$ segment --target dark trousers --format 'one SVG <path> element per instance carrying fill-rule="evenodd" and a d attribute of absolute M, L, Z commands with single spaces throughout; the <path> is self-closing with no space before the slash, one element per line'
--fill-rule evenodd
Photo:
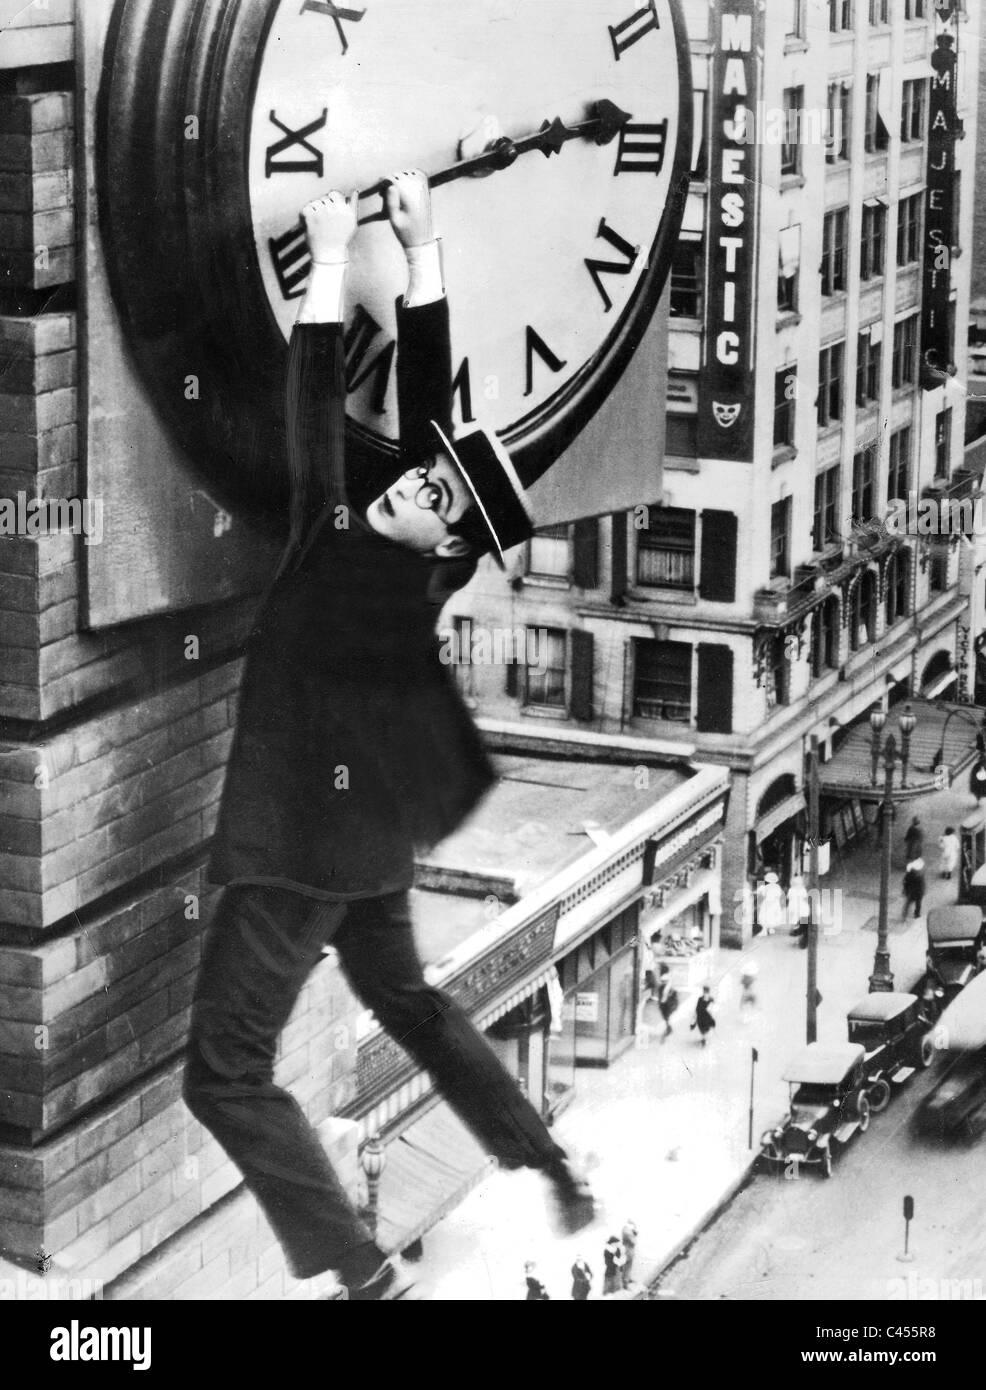
<path fill-rule="evenodd" d="M 541 1119 L 464 1012 L 445 993 L 426 984 L 414 942 L 407 896 L 400 894 L 346 903 L 323 903 L 285 889 L 240 884 L 225 890 L 205 942 L 194 1002 L 184 1086 L 185 1102 L 238 1166 L 281 1243 L 295 1276 L 305 1278 L 327 1270 L 344 1270 L 360 1250 L 372 1249 L 372 1235 L 354 1210 L 329 1163 L 321 1143 L 295 1099 L 272 1080 L 277 1040 L 323 947 L 331 942 L 353 989 L 383 1027 L 432 1076 L 438 1088 L 480 1143 L 506 1167 L 541 1167 L 561 1153 Z"/>

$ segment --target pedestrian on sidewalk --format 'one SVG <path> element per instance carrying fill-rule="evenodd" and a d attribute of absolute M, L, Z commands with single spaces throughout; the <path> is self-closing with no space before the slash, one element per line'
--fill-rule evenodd
<path fill-rule="evenodd" d="M 759 921 L 767 936 L 771 936 L 782 924 L 785 917 L 785 897 L 777 873 L 772 870 L 765 873 L 763 883 L 758 891 L 759 903 Z"/>
<path fill-rule="evenodd" d="M 940 859 L 940 874 L 943 879 L 950 879 L 957 866 L 960 852 L 960 842 L 953 826 L 947 826 L 939 839 Z"/>
<path fill-rule="evenodd" d="M 550 1295 L 545 1285 L 538 1276 L 536 1262 L 528 1261 L 525 1265 L 525 1271 L 527 1291 L 525 1301 L 550 1301 Z"/>
<path fill-rule="evenodd" d="M 923 829 L 918 817 L 914 816 L 905 833 L 905 853 L 907 861 L 912 861 L 921 858 L 923 854 Z"/>
<path fill-rule="evenodd" d="M 792 876 L 787 895 L 787 917 L 791 935 L 801 938 L 803 943 L 807 943 L 807 929 L 810 913 L 810 899 L 803 875 L 798 873 Z"/>
<path fill-rule="evenodd" d="M 698 1028 L 701 1036 L 701 1044 L 704 1048 L 707 1043 L 707 1036 L 716 1025 L 716 1021 L 712 1013 L 713 999 L 710 985 L 703 985 L 702 994 L 698 1000 L 696 1006 L 695 1016 L 690 1027 L 693 1029 Z"/>
<path fill-rule="evenodd" d="M 970 791 L 981 813 L 986 807 L 986 759 L 981 754 L 971 769 L 969 785 Z"/>
<path fill-rule="evenodd" d="M 603 1290 L 603 1296 L 619 1292 L 623 1288 L 622 1272 L 626 1259 L 625 1251 L 621 1241 L 616 1235 L 611 1235 L 606 1244 L 603 1251 L 605 1268 Z"/>
<path fill-rule="evenodd" d="M 740 1006 L 740 1018 L 745 1018 L 749 1011 L 755 1009 L 757 1004 L 756 985 L 759 971 L 756 962 L 751 959 L 742 964 L 740 978 L 741 987 Z"/>
<path fill-rule="evenodd" d="M 624 1288 L 628 1287 L 631 1281 L 631 1274 L 634 1262 L 637 1239 L 639 1233 L 637 1225 L 632 1218 L 628 1218 L 622 1229 L 621 1236 L 624 1249 L 625 1261 L 622 1272 L 622 1283 Z"/>
<path fill-rule="evenodd" d="M 593 1279 L 592 1269 L 580 1254 L 571 1267 L 572 1287 L 571 1296 L 574 1301 L 588 1301 Z"/>
<path fill-rule="evenodd" d="M 660 1013 L 664 1023 L 664 1032 L 662 1038 L 663 1043 L 672 1032 L 671 1019 L 678 1007 L 679 1001 L 678 993 L 671 982 L 670 969 L 666 963 L 662 963 L 659 969 L 657 996 Z"/>
<path fill-rule="evenodd" d="M 924 860 L 919 857 L 907 863 L 903 881 L 904 903 L 903 919 L 906 919 L 909 905 L 914 904 L 914 918 L 920 917 L 925 888 Z"/>

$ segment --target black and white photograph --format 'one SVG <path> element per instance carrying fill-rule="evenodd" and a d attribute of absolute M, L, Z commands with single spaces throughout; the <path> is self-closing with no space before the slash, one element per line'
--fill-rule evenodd
<path fill-rule="evenodd" d="M 636 1301 L 664 1305 L 653 1326 L 684 1363 L 718 1371 L 769 1330 L 773 1375 L 812 1362 L 947 1365 L 940 1327 L 986 1296 L 986 67 L 977 0 L 0 0 L 0 1301 L 41 1309 L 35 1363 L 96 1362 L 145 1372 L 187 1352 L 182 1309 L 208 1301 L 246 1330 L 250 1303 Z"/>

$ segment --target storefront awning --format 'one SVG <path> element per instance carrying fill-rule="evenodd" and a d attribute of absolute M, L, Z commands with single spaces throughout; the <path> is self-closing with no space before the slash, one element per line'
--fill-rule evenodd
<path fill-rule="evenodd" d="M 377 1241 L 386 1252 L 401 1250 L 422 1237 L 456 1206 L 491 1170 L 493 1162 L 443 1101 L 435 1106 L 385 1147 L 386 1159 L 380 1181 L 377 1229 Z"/>
<path fill-rule="evenodd" d="M 758 817 L 755 826 L 756 839 L 758 843 L 765 839 L 783 823 L 805 810 L 805 799 L 803 791 L 797 791 Z"/>
<path fill-rule="evenodd" d="M 477 1023 L 481 1029 L 485 1029 L 536 993 L 542 988 L 557 978 L 555 967 L 551 965 L 539 973 L 537 977 L 521 986 L 490 1010 L 483 1010 L 479 1013 Z"/>
<path fill-rule="evenodd" d="M 914 697 L 908 701 L 917 720 L 910 742 L 907 786 L 902 788 L 899 767 L 894 781 L 894 798 L 901 800 L 927 793 L 939 785 L 936 769 L 940 764 L 949 767 L 953 778 L 974 759 L 982 711 L 976 706 Z M 891 709 L 879 739 L 881 754 L 876 787 L 872 781 L 871 762 L 872 732 L 867 715 L 860 716 L 849 729 L 845 740 L 831 758 L 819 767 L 820 790 L 828 796 L 874 801 L 882 799 L 884 782 L 882 751 L 888 735 L 893 734 L 900 753 L 901 738 L 896 719 L 904 706 L 896 706 Z"/>

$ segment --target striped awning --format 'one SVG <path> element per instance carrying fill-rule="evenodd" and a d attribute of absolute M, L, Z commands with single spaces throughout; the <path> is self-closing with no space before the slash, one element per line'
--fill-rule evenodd
<path fill-rule="evenodd" d="M 489 1010 L 480 1010 L 476 1022 L 480 1028 L 485 1029 L 539 991 L 556 977 L 555 967 L 551 965 L 542 970 L 536 977 L 516 989 L 512 993 Z"/>
<path fill-rule="evenodd" d="M 385 1147 L 386 1158 L 380 1181 L 376 1238 L 384 1251 L 402 1250 L 423 1236 L 462 1201 L 469 1191 L 485 1178 L 495 1165 L 446 1104 L 441 1101 Z"/>

